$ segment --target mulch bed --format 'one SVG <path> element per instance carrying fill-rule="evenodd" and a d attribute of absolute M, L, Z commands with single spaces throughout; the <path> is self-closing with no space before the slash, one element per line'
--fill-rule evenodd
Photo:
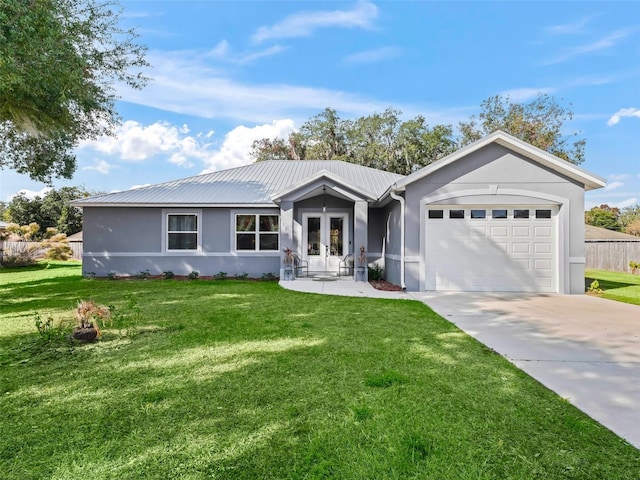
<path fill-rule="evenodd" d="M 401 287 L 388 282 L 383 280 L 379 280 L 377 281 L 370 281 L 369 283 L 376 289 L 384 291 L 402 291 Z"/>

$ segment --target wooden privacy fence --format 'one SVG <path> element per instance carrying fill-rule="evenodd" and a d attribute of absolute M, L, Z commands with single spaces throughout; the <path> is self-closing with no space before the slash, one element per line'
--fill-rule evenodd
<path fill-rule="evenodd" d="M 3 242 L 0 242 L 0 246 L 3 250 L 2 254 L 6 257 L 16 256 L 30 248 L 35 242 L 16 242 L 7 241 Z M 68 245 L 73 253 L 72 258 L 75 260 L 82 260 L 82 256 L 83 246 L 82 242 L 69 242 Z M 35 256 L 39 257 L 43 257 L 47 249 L 40 249 Z"/>
<path fill-rule="evenodd" d="M 607 270 L 623 272 L 631 272 L 629 265 L 630 261 L 640 262 L 640 239 L 636 241 L 589 240 L 585 241 L 586 268 L 591 269 Z"/>

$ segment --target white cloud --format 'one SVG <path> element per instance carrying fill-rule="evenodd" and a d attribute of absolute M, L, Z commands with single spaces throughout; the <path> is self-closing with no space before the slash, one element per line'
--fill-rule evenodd
<path fill-rule="evenodd" d="M 346 56 L 344 61 L 347 63 L 374 63 L 391 59 L 398 56 L 401 52 L 401 49 L 394 47 L 383 47 L 377 49 L 360 52 Z"/>
<path fill-rule="evenodd" d="M 82 170 L 89 171 L 96 171 L 105 175 L 109 173 L 113 167 L 113 165 L 112 165 L 107 162 L 103 160 L 98 161 L 95 165 L 86 166 L 82 168 Z"/>
<path fill-rule="evenodd" d="M 216 58 L 224 58 L 228 54 L 229 50 L 229 43 L 224 39 L 218 43 L 212 50 L 207 53 L 207 55 Z"/>
<path fill-rule="evenodd" d="M 629 107 L 631 108 L 623 108 L 619 110 L 609 118 L 606 125 L 612 126 L 618 124 L 623 117 L 635 117 L 640 118 L 640 108 Z"/>
<path fill-rule="evenodd" d="M 207 173 L 223 169 L 231 168 L 251 163 L 249 152 L 254 141 L 264 138 L 284 138 L 294 131 L 294 122 L 290 119 L 277 120 L 269 124 L 260 125 L 250 128 L 243 126 L 238 126 L 226 134 L 222 145 L 219 150 L 210 155 L 205 160 L 208 168 L 201 173 Z"/>
<path fill-rule="evenodd" d="M 271 39 L 301 37 L 311 36 L 317 29 L 331 27 L 354 28 L 372 28 L 373 20 L 378 16 L 378 8 L 373 4 L 362 0 L 352 10 L 316 11 L 306 12 L 290 15 L 280 22 L 270 26 L 261 26 L 252 37 L 253 43 L 260 43 Z"/>
<path fill-rule="evenodd" d="M 629 174 L 612 174 L 608 176 L 608 179 L 612 181 L 621 181 L 625 180 L 629 178 Z"/>
<path fill-rule="evenodd" d="M 549 94 L 553 93 L 557 89 L 549 87 L 535 88 L 531 88 L 523 87 L 525 88 L 520 88 L 508 90 L 499 93 L 503 97 L 509 97 L 511 101 L 516 102 L 521 102 L 529 100 L 535 98 L 539 94 Z"/>
<path fill-rule="evenodd" d="M 590 23 L 593 17 L 589 16 L 578 19 L 570 23 L 554 25 L 546 29 L 549 33 L 557 35 L 564 35 L 575 34 L 583 32 L 585 26 Z"/>
<path fill-rule="evenodd" d="M 619 202 L 612 206 L 621 209 L 632 206 L 638 205 L 639 203 L 637 196 L 632 198 L 629 198 Z"/>
<path fill-rule="evenodd" d="M 130 120 L 125 122 L 116 129 L 113 136 L 106 136 L 94 141 L 83 142 L 79 148 L 90 149 L 115 157 L 125 161 L 141 162 L 159 155 L 168 156 L 168 161 L 179 166 L 188 167 L 193 166 L 192 160 L 200 160 L 209 156 L 213 150 L 209 140 L 214 132 L 202 133 L 189 136 L 189 129 L 187 125 L 180 127 L 174 126 L 166 122 L 157 122 L 148 126 Z M 89 170 L 96 170 L 107 174 L 111 166 L 103 161 L 97 165 L 83 168 Z"/>
<path fill-rule="evenodd" d="M 229 78 L 227 73 L 208 65 L 206 58 L 196 51 L 183 51 L 161 52 L 150 52 L 148 57 L 154 69 L 146 73 L 154 79 L 142 91 L 122 87 L 118 92 L 124 101 L 180 114 L 210 119 L 226 119 L 237 123 L 264 124 L 279 118 L 294 118 L 301 121 L 329 106 L 335 109 L 344 117 L 357 117 L 383 111 L 393 102 L 368 98 L 358 94 L 344 91 L 285 84 L 262 84 L 242 83 Z M 423 115 L 433 124 L 455 124 L 465 119 L 478 108 L 474 106 L 435 111 L 414 102 L 410 104 L 393 104 L 407 116 Z"/>
<path fill-rule="evenodd" d="M 609 183 L 604 187 L 604 191 L 610 191 L 621 187 L 624 186 L 624 183 L 620 181 L 613 181 Z"/>
<path fill-rule="evenodd" d="M 282 84 L 259 84 L 239 83 L 204 65 L 201 60 L 183 52 L 167 52 L 153 56 L 158 58 L 153 71 L 148 73 L 155 79 L 142 90 L 124 89 L 118 92 L 124 101 L 182 114 L 192 115 L 204 118 L 226 118 L 241 122 L 260 123 L 272 122 L 276 118 L 292 117 L 292 110 L 305 110 L 301 115 L 306 117 L 309 110 L 318 111 L 330 106 L 340 111 L 356 115 L 368 114 L 374 111 L 384 110 L 389 103 L 373 101 L 354 94 L 335 90 Z"/>
<path fill-rule="evenodd" d="M 221 40 L 212 50 L 202 53 L 202 58 L 212 58 L 219 61 L 225 61 L 234 64 L 239 64 L 241 65 L 250 63 L 261 58 L 272 56 L 274 56 L 288 49 L 280 45 L 275 45 L 258 51 L 240 52 L 235 52 L 226 40 Z M 189 55 L 193 52 L 180 52 L 183 54 Z"/>
<path fill-rule="evenodd" d="M 617 30 L 602 38 L 592 43 L 567 49 L 553 58 L 543 63 L 545 65 L 549 65 L 561 63 L 571 59 L 575 57 L 612 48 L 616 46 L 620 41 L 629 36 L 633 32 L 630 30 Z"/>
<path fill-rule="evenodd" d="M 50 187 L 43 187 L 40 191 L 36 191 L 28 189 L 23 189 L 14 194 L 9 196 L 7 200 L 9 202 L 16 196 L 21 194 L 25 196 L 32 201 L 36 197 L 40 197 L 42 198 L 53 189 Z"/>
<path fill-rule="evenodd" d="M 244 54 L 239 56 L 235 59 L 235 63 L 243 64 L 250 63 L 258 59 L 275 55 L 280 53 L 288 49 L 280 45 L 276 45 L 260 51 Z"/>

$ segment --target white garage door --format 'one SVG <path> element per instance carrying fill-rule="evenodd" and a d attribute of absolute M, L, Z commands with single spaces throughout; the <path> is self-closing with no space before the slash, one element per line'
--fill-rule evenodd
<path fill-rule="evenodd" d="M 428 206 L 426 216 L 426 270 L 425 285 L 427 290 L 542 292 L 556 292 L 558 283 L 557 250 L 556 206 L 475 206 L 471 207 L 453 206 Z"/>

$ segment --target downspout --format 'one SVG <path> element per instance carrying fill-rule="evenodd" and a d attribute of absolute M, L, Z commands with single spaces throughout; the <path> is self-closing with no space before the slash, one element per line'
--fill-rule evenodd
<path fill-rule="evenodd" d="M 401 225 L 400 232 L 400 268 L 401 288 L 406 291 L 405 276 L 405 199 L 401 196 L 397 195 L 392 189 L 389 192 L 391 198 L 400 202 L 401 213 L 400 214 L 400 221 Z"/>

